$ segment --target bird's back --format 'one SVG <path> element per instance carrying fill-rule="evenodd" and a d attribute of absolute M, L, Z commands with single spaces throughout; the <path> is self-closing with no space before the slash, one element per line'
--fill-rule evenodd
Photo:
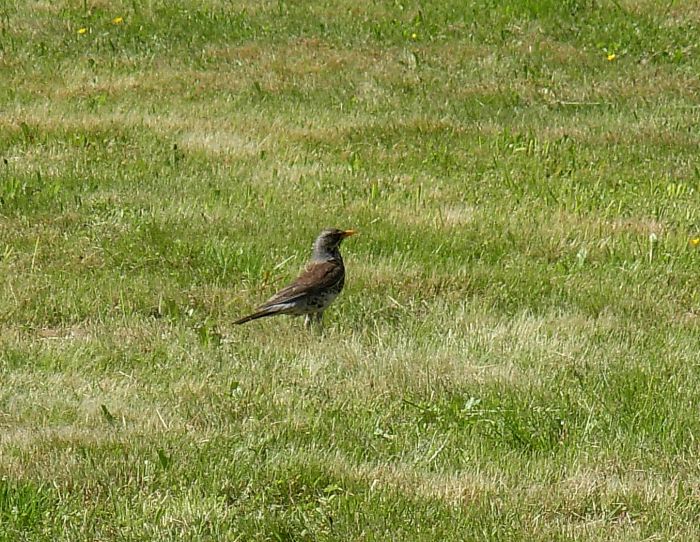
<path fill-rule="evenodd" d="M 261 306 L 258 309 L 262 309 L 277 305 L 289 303 L 298 305 L 296 312 L 306 312 L 307 306 L 325 308 L 340 292 L 344 285 L 345 272 L 342 260 L 333 259 L 321 262 L 311 262 L 295 281 L 278 292 Z"/>

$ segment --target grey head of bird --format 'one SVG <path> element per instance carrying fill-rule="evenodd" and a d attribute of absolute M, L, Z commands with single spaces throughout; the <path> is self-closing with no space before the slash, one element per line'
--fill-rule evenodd
<path fill-rule="evenodd" d="M 323 230 L 316 239 L 313 245 L 312 258 L 313 261 L 326 261 L 334 259 L 341 259 L 339 248 L 340 244 L 344 239 L 357 233 L 357 231 L 352 229 L 346 230 L 342 230 L 335 228 L 329 228 Z"/>

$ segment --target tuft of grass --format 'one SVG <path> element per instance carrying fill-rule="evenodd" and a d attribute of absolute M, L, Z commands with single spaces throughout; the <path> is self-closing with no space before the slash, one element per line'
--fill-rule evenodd
<path fill-rule="evenodd" d="M 0 536 L 4 540 L 10 540 L 30 534 L 40 534 L 45 520 L 56 500 L 52 491 L 47 488 L 37 485 L 30 481 L 13 481 L 3 477 L 0 481 L 0 517 L 2 524 Z"/>

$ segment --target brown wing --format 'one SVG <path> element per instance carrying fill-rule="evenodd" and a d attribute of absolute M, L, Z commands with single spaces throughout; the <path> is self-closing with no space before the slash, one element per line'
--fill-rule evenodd
<path fill-rule="evenodd" d="M 291 302 L 311 294 L 318 292 L 335 285 L 344 278 L 344 269 L 342 264 L 336 261 L 329 261 L 325 262 L 313 262 L 307 266 L 305 270 L 296 278 L 294 282 L 281 290 L 259 307 L 261 309 L 278 303 Z"/>

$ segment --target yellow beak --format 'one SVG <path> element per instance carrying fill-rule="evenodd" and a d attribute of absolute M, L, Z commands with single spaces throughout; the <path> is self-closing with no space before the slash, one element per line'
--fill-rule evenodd
<path fill-rule="evenodd" d="M 351 229 L 343 231 L 343 236 L 344 238 L 347 237 L 357 234 L 359 232 L 356 230 Z"/>

